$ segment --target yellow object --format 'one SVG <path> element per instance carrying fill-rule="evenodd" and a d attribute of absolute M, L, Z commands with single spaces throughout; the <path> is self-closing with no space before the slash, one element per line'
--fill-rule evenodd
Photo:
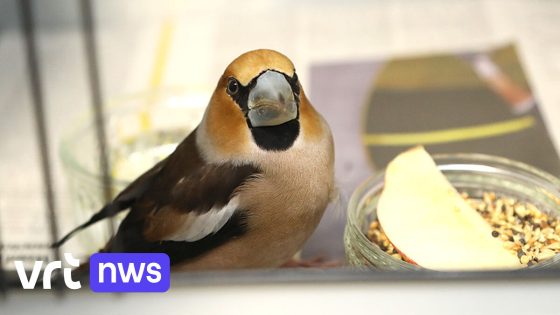
<path fill-rule="evenodd" d="M 157 98 L 157 92 L 161 85 L 164 75 L 167 62 L 168 52 L 172 41 L 172 37 L 174 29 L 174 25 L 171 20 L 166 20 L 163 25 L 160 32 L 159 39 L 156 51 L 155 60 L 150 77 L 149 88 L 150 92 L 146 101 L 146 105 L 139 115 L 140 123 L 143 132 L 151 129 L 151 123 L 150 110 Z"/>
<path fill-rule="evenodd" d="M 384 133 L 368 134 L 364 136 L 363 140 L 364 144 L 369 145 L 397 146 L 423 144 L 434 144 L 487 138 L 517 132 L 532 127 L 535 123 L 534 117 L 528 115 L 523 117 L 505 121 L 475 126 L 423 132 L 407 133 Z"/>
<path fill-rule="evenodd" d="M 423 267 L 438 270 L 514 269 L 522 267 L 516 256 L 505 248 L 503 241 L 492 236 L 492 228 L 460 195 L 439 170 L 429 154 L 421 147 L 416 147 L 397 156 L 388 166 L 385 177 L 385 185 L 378 204 L 377 213 L 380 224 L 392 244 L 409 259 Z"/>

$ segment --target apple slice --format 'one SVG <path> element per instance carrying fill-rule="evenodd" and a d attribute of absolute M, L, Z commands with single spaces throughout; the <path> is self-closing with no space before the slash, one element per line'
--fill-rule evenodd
<path fill-rule="evenodd" d="M 460 195 L 439 170 L 429 154 L 419 146 L 402 153 L 389 163 L 386 171 L 384 188 L 379 200 L 377 211 L 379 222 L 391 243 L 408 259 L 423 267 L 436 270 L 512 269 L 522 267 L 517 257 L 503 247 L 503 241 L 492 236 L 492 228 Z"/>

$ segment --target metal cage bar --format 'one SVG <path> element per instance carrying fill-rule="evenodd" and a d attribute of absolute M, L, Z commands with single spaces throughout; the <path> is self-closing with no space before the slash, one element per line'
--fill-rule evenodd
<path fill-rule="evenodd" d="M 102 177 L 103 195 L 103 200 L 107 203 L 111 201 L 112 197 L 112 187 L 113 185 L 110 170 L 108 150 L 102 102 L 103 96 L 100 80 L 97 52 L 97 46 L 95 34 L 95 25 L 93 8 L 90 0 L 81 0 L 79 6 L 79 15 L 81 16 L 82 28 L 82 32 L 85 49 L 85 56 L 87 67 L 88 82 L 90 93 L 90 100 L 94 116 L 96 137 L 98 148 L 100 168 Z M 115 230 L 114 221 L 114 213 L 112 213 L 108 222 L 110 236 L 114 235 Z"/>
<path fill-rule="evenodd" d="M 38 140 L 40 155 L 42 176 L 45 193 L 45 198 L 47 209 L 47 216 L 51 241 L 54 242 L 58 239 L 58 232 L 56 214 L 56 203 L 54 195 L 54 186 L 52 176 L 52 170 L 49 152 L 49 139 L 44 107 L 44 101 L 40 75 L 41 71 L 36 47 L 35 26 L 32 0 L 17 1 L 20 14 L 21 27 L 24 37 L 25 52 L 28 70 L 28 77 L 32 100 L 34 119 L 36 126 L 36 135 Z M 58 248 L 53 248 L 52 250 L 56 260 L 60 260 L 60 252 Z M 57 280 L 55 288 L 59 289 L 62 288 Z"/>
<path fill-rule="evenodd" d="M 3 252 L 4 248 L 2 236 L 2 219 L 0 215 L 0 294 L 2 298 L 5 298 L 9 287 L 8 285 L 7 274 L 6 270 L 4 269 L 3 256 Z"/>
<path fill-rule="evenodd" d="M 39 144 L 42 178 L 45 189 L 45 198 L 50 237 L 53 242 L 59 239 L 56 210 L 56 201 L 54 195 L 54 184 L 52 174 L 52 165 L 49 153 L 49 136 L 45 113 L 45 105 L 41 79 L 41 68 L 36 45 L 35 18 L 33 8 L 33 0 L 22 0 L 17 2 L 20 19 L 20 25 L 24 41 L 24 47 L 30 92 L 33 108 L 33 119 L 36 126 L 36 134 Z M 100 168 L 102 175 L 103 197 L 105 202 L 111 202 L 113 182 L 111 178 L 106 134 L 104 128 L 105 124 L 102 104 L 103 96 L 100 81 L 95 34 L 94 16 L 91 1 L 87 0 L 81 0 L 79 4 L 79 15 L 81 19 L 81 29 L 84 46 L 84 52 L 86 63 L 91 105 L 94 115 L 94 123 L 99 155 Z M 3 267 L 2 243 L 0 241 L 0 294 L 6 295 L 8 289 L 15 283 L 13 274 L 8 274 Z M 115 230 L 113 215 L 109 222 L 109 230 L 112 236 Z M 60 260 L 60 252 L 59 248 L 52 248 L 55 260 Z M 55 281 L 54 288 L 63 289 L 61 281 Z"/>

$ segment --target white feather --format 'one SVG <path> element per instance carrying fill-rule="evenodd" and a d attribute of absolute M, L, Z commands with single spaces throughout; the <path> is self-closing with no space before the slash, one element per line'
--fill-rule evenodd
<path fill-rule="evenodd" d="M 239 202 L 238 197 L 234 197 L 228 202 L 229 203 L 221 208 L 212 207 L 208 212 L 196 215 L 197 214 L 188 214 L 197 216 L 193 221 L 190 221 L 172 235 L 167 238 L 167 240 L 176 241 L 185 241 L 192 242 L 200 240 L 207 236 L 218 232 L 226 223 L 230 219 L 234 212 L 238 208 Z"/>

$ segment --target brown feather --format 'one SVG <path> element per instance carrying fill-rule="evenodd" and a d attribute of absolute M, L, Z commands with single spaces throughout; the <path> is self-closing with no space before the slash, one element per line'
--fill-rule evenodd
<path fill-rule="evenodd" d="M 238 188 L 260 170 L 250 165 L 234 165 L 230 163 L 206 163 L 200 155 L 195 141 L 197 130 L 194 130 L 177 148 L 167 159 L 158 176 L 153 182 L 152 186 L 132 206 L 131 210 L 120 226 L 117 234 L 106 248 L 110 251 L 159 251 L 157 243 L 165 240 L 179 230 L 189 226 L 195 220 L 198 215 L 208 212 L 211 208 L 219 208 L 228 203 Z M 181 256 L 190 257 L 188 249 L 193 248 L 195 244 L 190 244 Z M 196 248 L 195 253 L 202 252 L 205 250 Z M 161 251 L 166 252 L 162 246 Z"/>

